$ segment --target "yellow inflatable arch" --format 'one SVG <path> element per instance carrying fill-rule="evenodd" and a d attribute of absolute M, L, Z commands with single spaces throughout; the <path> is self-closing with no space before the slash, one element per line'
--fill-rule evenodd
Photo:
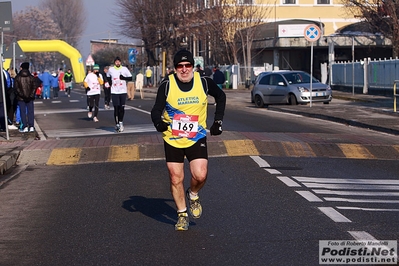
<path fill-rule="evenodd" d="M 62 54 L 70 59 L 75 83 L 82 83 L 85 77 L 85 69 L 82 57 L 79 51 L 65 42 L 60 40 L 21 40 L 17 42 L 21 48 L 23 52 L 58 52 Z M 4 64 L 4 68 L 7 69 L 9 68 L 12 59 L 6 59 Z"/>

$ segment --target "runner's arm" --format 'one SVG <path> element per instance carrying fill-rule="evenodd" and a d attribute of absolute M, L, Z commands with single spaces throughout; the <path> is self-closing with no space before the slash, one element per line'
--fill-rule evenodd
<path fill-rule="evenodd" d="M 214 119 L 214 121 L 219 120 L 223 120 L 226 103 L 226 96 L 223 90 L 220 89 L 214 81 L 210 78 L 206 77 L 205 79 L 206 79 L 208 86 L 208 94 L 214 97 L 215 99 L 216 105 L 216 109 Z"/>
<path fill-rule="evenodd" d="M 155 103 L 151 111 L 151 118 L 154 125 L 155 126 L 160 123 L 162 122 L 162 115 L 166 105 L 166 97 L 165 93 L 166 87 L 167 82 L 162 82 L 158 89 L 156 98 Z"/>

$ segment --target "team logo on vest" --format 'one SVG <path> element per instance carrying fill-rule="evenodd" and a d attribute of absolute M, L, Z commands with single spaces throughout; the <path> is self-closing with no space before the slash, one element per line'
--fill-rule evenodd
<path fill-rule="evenodd" d="M 199 102 L 199 98 L 198 96 L 194 96 L 192 97 L 178 98 L 178 105 L 193 104 L 198 104 Z"/>

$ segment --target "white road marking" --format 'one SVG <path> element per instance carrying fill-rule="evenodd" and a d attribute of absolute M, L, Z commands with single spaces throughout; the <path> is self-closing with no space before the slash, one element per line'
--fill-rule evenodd
<path fill-rule="evenodd" d="M 375 238 L 370 234 L 364 231 L 349 231 L 347 232 L 353 236 L 351 237 L 353 237 L 357 240 L 378 240 Z"/>
<path fill-rule="evenodd" d="M 304 182 L 326 183 L 349 184 L 375 184 L 394 185 L 399 185 L 399 180 L 394 179 L 348 179 L 328 178 L 321 178 L 303 177 L 293 176 L 292 178 L 296 179 L 297 181 Z"/>
<path fill-rule="evenodd" d="M 356 207 L 339 206 L 336 206 L 337 209 L 349 210 L 353 210 L 370 211 L 378 211 L 395 212 L 399 212 L 399 209 L 388 209 L 376 208 L 372 208 Z"/>
<path fill-rule="evenodd" d="M 302 186 L 290 178 L 286 176 L 278 176 L 277 178 L 289 187 L 300 187 Z"/>
<path fill-rule="evenodd" d="M 389 192 L 385 191 L 381 192 L 369 191 L 345 191 L 337 190 L 319 189 L 314 189 L 313 192 L 317 194 L 321 194 L 338 195 L 344 196 L 345 195 L 367 196 L 399 196 L 399 192 Z"/>
<path fill-rule="evenodd" d="M 129 108 L 127 109 L 132 109 L 137 111 L 142 112 L 146 114 L 149 114 L 150 116 L 151 112 L 147 111 L 145 111 L 145 110 L 130 106 L 127 105 L 125 106 Z"/>
<path fill-rule="evenodd" d="M 341 202 L 361 203 L 384 203 L 395 204 L 399 203 L 399 200 L 388 200 L 370 199 L 353 199 L 347 198 L 329 197 L 324 197 L 324 200 L 328 201 Z"/>
<path fill-rule="evenodd" d="M 271 174 L 282 174 L 282 173 L 275 169 L 271 169 L 265 168 L 264 169 Z"/>
<path fill-rule="evenodd" d="M 250 156 L 250 158 L 254 160 L 261 168 L 270 167 L 270 164 L 268 163 L 263 159 L 259 156 Z"/>
<path fill-rule="evenodd" d="M 348 231 L 348 233 L 352 235 L 355 239 L 359 241 L 364 240 L 371 240 L 378 241 L 378 239 L 377 239 L 373 236 L 367 232 L 365 231 Z M 390 247 L 383 245 L 381 247 L 386 250 L 388 251 Z M 393 255 L 396 259 L 397 262 L 398 257 L 397 253 L 393 253 Z"/>
<path fill-rule="evenodd" d="M 94 128 L 72 129 L 66 129 L 46 130 L 46 133 L 49 138 L 64 138 L 70 137 L 93 136 L 97 136 L 102 135 L 115 134 L 115 130 L 114 127 L 103 127 L 101 128 Z M 139 133 L 152 132 L 156 132 L 155 128 L 154 128 L 153 124 L 145 124 L 141 125 L 124 125 L 124 132 L 117 134 L 132 133 Z M 94 122 L 93 125 L 94 127 Z"/>
<path fill-rule="evenodd" d="M 324 201 L 309 191 L 294 191 L 296 192 L 310 202 L 321 202 Z"/>
<path fill-rule="evenodd" d="M 316 188 L 335 189 L 342 189 L 367 190 L 374 190 L 372 189 L 379 190 L 398 190 L 399 192 L 399 186 L 379 185 L 353 185 L 333 184 L 313 183 L 301 183 L 307 187 L 312 188 Z"/>
<path fill-rule="evenodd" d="M 56 104 L 61 103 L 63 102 L 59 100 L 54 100 L 50 102 L 53 103 L 58 103 Z"/>
<path fill-rule="evenodd" d="M 69 113 L 75 113 L 84 112 L 88 112 L 88 110 L 87 109 L 79 108 L 73 108 L 69 109 L 60 109 L 42 110 L 35 110 L 35 115 L 43 115 L 52 114 Z M 103 111 L 102 109 L 99 110 Z M 103 110 L 106 111 L 108 110 Z"/>
<path fill-rule="evenodd" d="M 327 216 L 335 222 L 352 222 L 351 220 L 347 218 L 343 215 L 334 209 L 335 208 L 329 207 L 318 207 L 318 209 L 324 213 Z"/>

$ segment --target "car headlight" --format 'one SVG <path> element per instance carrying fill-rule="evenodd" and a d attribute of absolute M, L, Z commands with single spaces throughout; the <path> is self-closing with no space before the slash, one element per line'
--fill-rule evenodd
<path fill-rule="evenodd" d="M 303 87 L 297 87 L 297 89 L 301 92 L 309 92 L 309 90 L 307 88 Z"/>

